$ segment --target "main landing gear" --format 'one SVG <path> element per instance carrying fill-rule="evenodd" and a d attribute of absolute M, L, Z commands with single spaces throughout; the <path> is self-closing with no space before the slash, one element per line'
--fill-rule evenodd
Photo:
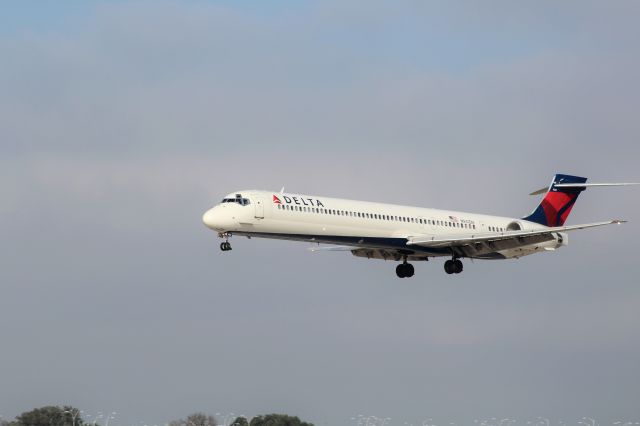
<path fill-rule="evenodd" d="M 463 265 L 462 263 L 459 259 L 455 258 L 454 259 L 448 260 L 444 263 L 444 269 L 447 274 L 458 274 L 462 272 L 463 270 Z"/>
<path fill-rule="evenodd" d="M 399 264 L 396 268 L 396 273 L 399 278 L 412 277 L 414 274 L 414 268 L 412 264 L 407 263 L 405 258 L 405 261 L 401 264 Z"/>

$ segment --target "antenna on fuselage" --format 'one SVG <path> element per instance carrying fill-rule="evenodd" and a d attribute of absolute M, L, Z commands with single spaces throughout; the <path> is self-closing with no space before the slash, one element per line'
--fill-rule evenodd
<path fill-rule="evenodd" d="M 283 186 L 280 191 L 280 194 L 283 194 L 285 189 L 285 187 Z"/>

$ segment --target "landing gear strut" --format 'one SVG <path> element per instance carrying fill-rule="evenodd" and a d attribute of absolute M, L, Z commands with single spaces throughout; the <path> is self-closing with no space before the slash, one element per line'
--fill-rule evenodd
<path fill-rule="evenodd" d="M 219 233 L 218 236 L 225 239 L 225 241 L 220 244 L 220 249 L 223 251 L 228 251 L 232 250 L 231 244 L 230 244 L 228 240 L 231 235 L 231 233 Z"/>
<path fill-rule="evenodd" d="M 407 263 L 405 258 L 403 263 L 398 265 L 396 268 L 396 273 L 399 278 L 412 277 L 414 274 L 414 268 L 412 264 Z"/>
<path fill-rule="evenodd" d="M 454 259 L 448 260 L 444 263 L 444 268 L 446 273 L 449 274 L 458 274 L 462 272 L 463 270 L 463 265 L 462 263 L 459 259 L 455 258 Z"/>

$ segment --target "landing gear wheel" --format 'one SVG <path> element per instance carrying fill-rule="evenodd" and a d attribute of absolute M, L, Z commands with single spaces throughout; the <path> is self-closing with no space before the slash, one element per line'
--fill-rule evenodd
<path fill-rule="evenodd" d="M 444 264 L 444 269 L 447 274 L 451 274 L 455 273 L 455 265 L 453 260 L 446 260 Z"/>
<path fill-rule="evenodd" d="M 453 262 L 454 268 L 454 273 L 458 274 L 462 272 L 463 270 L 463 264 L 459 259 L 455 259 Z"/>
<path fill-rule="evenodd" d="M 413 276 L 415 271 L 413 265 L 407 263 L 403 263 L 396 266 L 396 273 L 399 278 L 411 277 Z"/>
<path fill-rule="evenodd" d="M 405 271 L 404 264 L 398 264 L 396 268 L 396 273 L 399 278 L 405 278 Z"/>
<path fill-rule="evenodd" d="M 220 249 L 223 251 L 228 251 L 232 249 L 231 246 L 232 245 L 228 242 L 222 242 L 220 245 Z"/>
<path fill-rule="evenodd" d="M 405 264 L 406 276 L 407 277 L 412 277 L 414 274 L 415 270 L 414 269 L 414 265 L 406 263 L 408 264 Z"/>

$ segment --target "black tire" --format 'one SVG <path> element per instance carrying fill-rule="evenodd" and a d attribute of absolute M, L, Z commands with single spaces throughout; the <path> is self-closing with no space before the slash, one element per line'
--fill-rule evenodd
<path fill-rule="evenodd" d="M 220 245 L 220 249 L 223 251 L 227 251 L 226 244 L 227 243 L 223 242 Z"/>
<path fill-rule="evenodd" d="M 444 269 L 447 274 L 453 274 L 455 271 L 454 267 L 455 268 L 453 260 L 447 260 L 444 264 Z"/>
<path fill-rule="evenodd" d="M 463 270 L 463 264 L 459 259 L 455 259 L 457 260 L 454 260 L 454 272 L 457 274 L 461 273 Z"/>
<path fill-rule="evenodd" d="M 396 273 L 399 278 L 405 278 L 405 271 L 404 264 L 398 264 L 396 268 Z"/>
<path fill-rule="evenodd" d="M 411 277 L 413 276 L 415 272 L 414 267 L 412 264 L 405 264 L 406 276 L 407 277 Z"/>
<path fill-rule="evenodd" d="M 225 243 L 226 249 L 227 251 L 232 250 L 231 244 L 228 242 Z"/>

